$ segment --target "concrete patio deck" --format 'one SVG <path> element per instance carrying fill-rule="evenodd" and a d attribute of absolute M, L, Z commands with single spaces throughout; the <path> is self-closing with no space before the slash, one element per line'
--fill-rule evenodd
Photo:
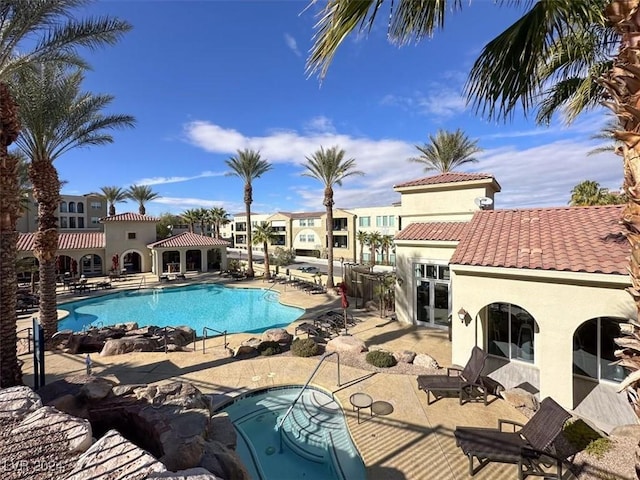
<path fill-rule="evenodd" d="M 470 403 L 460 407 L 456 398 L 444 398 L 428 406 L 426 394 L 418 390 L 414 375 L 379 373 L 341 365 L 341 385 L 337 385 L 337 364 L 329 359 L 322 364 L 311 384 L 332 393 L 343 408 L 352 437 L 364 460 L 370 479 L 468 479 L 468 460 L 456 446 L 453 432 L 457 425 L 484 426 L 496 427 L 499 417 L 524 422 L 526 417 L 499 398 L 485 406 L 480 403 Z M 203 392 L 212 395 L 216 403 L 221 403 L 234 396 L 253 390 L 291 384 L 304 384 L 318 362 L 318 357 L 307 359 L 290 356 L 258 357 L 239 361 L 228 357 L 221 338 L 213 338 L 206 341 L 206 353 L 202 354 L 202 342 L 198 341 L 193 352 L 153 353 L 134 353 L 111 357 L 92 355 L 93 373 L 123 383 L 159 383 L 176 380 L 191 382 Z M 348 332 L 365 341 L 368 346 L 384 345 L 385 349 L 396 351 L 406 349 L 431 355 L 443 366 L 451 365 L 451 352 L 446 332 L 405 325 L 364 311 L 352 311 L 359 322 Z M 311 295 L 283 285 L 275 285 L 283 302 L 308 309 L 303 317 L 288 328 L 292 334 L 295 324 L 323 310 L 339 306 L 339 298 L 328 295 Z M 46 383 L 85 371 L 84 356 L 46 352 Z M 369 416 L 367 409 L 363 410 L 359 425 L 348 399 L 355 392 L 367 392 L 373 399 L 390 403 L 394 409 L 390 414 Z M 517 478 L 516 466 L 495 463 L 489 465 L 473 478 L 481 480 L 504 480 Z M 231 282 L 231 286 L 269 288 L 273 285 L 260 280 Z M 32 366 L 30 357 L 23 356 L 26 385 L 33 384 Z M 228 335 L 228 343 L 236 347 L 248 334 Z M 185 282 L 221 281 L 218 276 L 204 275 Z M 132 280 L 130 286 L 136 288 L 139 282 Z M 567 472 L 563 479 L 576 478 Z M 156 283 L 151 280 L 146 284 L 151 287 Z"/>

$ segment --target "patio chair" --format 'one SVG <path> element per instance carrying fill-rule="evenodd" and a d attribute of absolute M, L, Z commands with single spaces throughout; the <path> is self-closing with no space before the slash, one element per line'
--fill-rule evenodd
<path fill-rule="evenodd" d="M 462 450 L 469 460 L 469 475 L 473 476 L 490 462 L 518 464 L 518 479 L 522 480 L 530 475 L 557 479 L 562 479 L 562 467 L 563 459 L 556 454 L 553 443 L 561 432 L 564 424 L 572 416 L 551 398 L 547 397 L 541 402 L 539 410 L 528 421 L 525 425 L 506 420 L 498 420 L 498 429 L 490 428 L 458 427 L 454 432 L 456 443 Z M 502 431 L 505 424 L 511 425 L 513 431 Z M 473 457 L 478 459 L 479 465 L 474 467 Z M 519 431 L 515 431 L 517 427 L 521 427 Z"/>
<path fill-rule="evenodd" d="M 467 401 L 473 400 L 475 391 L 480 391 L 483 396 L 485 405 L 487 405 L 487 390 L 484 386 L 481 374 L 483 368 L 488 354 L 476 346 L 472 350 L 471 356 L 464 368 L 448 367 L 446 375 L 421 375 L 417 377 L 417 381 L 419 389 L 424 390 L 427 396 L 427 404 L 432 404 L 430 394 L 433 393 L 435 402 L 445 395 L 437 396 L 435 392 L 451 392 L 458 393 L 460 405 L 464 405 L 463 398 L 466 393 Z"/>

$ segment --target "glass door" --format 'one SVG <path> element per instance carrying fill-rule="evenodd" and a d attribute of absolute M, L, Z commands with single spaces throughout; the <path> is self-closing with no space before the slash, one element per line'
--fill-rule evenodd
<path fill-rule="evenodd" d="M 448 326 L 449 322 L 449 289 L 447 284 L 441 283 L 433 283 L 434 294 L 433 296 L 434 300 L 433 313 L 433 324 L 440 326 Z"/>
<path fill-rule="evenodd" d="M 449 270 L 448 266 L 444 266 L 428 264 L 415 264 L 416 285 L 415 316 L 415 320 L 417 325 L 447 327 L 449 324 L 450 302 L 449 297 Z"/>
<path fill-rule="evenodd" d="M 430 324 L 431 312 L 431 307 L 430 282 L 427 280 L 418 280 L 417 284 L 416 299 L 416 323 L 424 325 Z"/>

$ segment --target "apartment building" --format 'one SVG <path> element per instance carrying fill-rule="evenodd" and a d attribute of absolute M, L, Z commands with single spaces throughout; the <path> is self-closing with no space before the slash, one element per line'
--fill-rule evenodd
<path fill-rule="evenodd" d="M 101 196 L 94 194 L 88 194 L 84 195 L 62 195 L 61 200 L 56 211 L 58 222 L 59 231 L 65 233 L 100 232 L 104 231 L 104 224 L 100 223 L 100 219 L 107 216 L 107 203 Z M 22 233 L 28 233 L 37 231 L 37 226 L 38 204 L 30 195 L 28 205 L 29 205 L 17 222 L 17 230 Z"/>

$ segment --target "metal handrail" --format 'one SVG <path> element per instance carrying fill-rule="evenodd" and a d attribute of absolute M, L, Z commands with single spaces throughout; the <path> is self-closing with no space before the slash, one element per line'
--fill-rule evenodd
<path fill-rule="evenodd" d="M 31 347 L 32 343 L 32 327 L 26 327 L 16 332 L 16 336 L 19 340 L 20 339 L 19 334 L 25 331 L 27 331 L 27 337 L 28 347 L 28 352 L 26 353 L 32 353 Z"/>
<path fill-rule="evenodd" d="M 276 424 L 276 430 L 279 434 L 280 446 L 280 452 L 281 454 L 283 449 L 282 434 L 282 427 L 286 419 L 289 415 L 317 372 L 325 359 L 334 354 L 337 356 L 337 378 L 338 376 L 337 386 L 341 387 L 340 378 L 340 360 L 338 351 L 324 353 L 317 365 L 302 388 L 285 413 Z"/>
<path fill-rule="evenodd" d="M 168 352 L 168 338 L 167 333 L 171 331 L 177 331 L 177 328 L 170 326 L 167 326 L 163 327 L 164 349 L 165 354 L 169 353 Z"/>
<path fill-rule="evenodd" d="M 212 336 L 211 338 L 215 338 L 218 336 L 223 335 L 224 337 L 224 348 L 226 349 L 228 345 L 227 340 L 227 330 L 221 331 L 208 327 L 204 326 L 206 327 L 203 327 L 203 340 L 202 347 L 203 355 L 205 352 L 205 348 L 207 338 L 208 340 L 207 333 L 208 329 L 210 331 L 217 332 L 219 335 Z"/>
<path fill-rule="evenodd" d="M 140 290 L 144 284 L 145 288 L 147 286 L 146 281 L 146 277 L 143 276 L 141 279 L 140 283 L 138 287 L 138 290 Z"/>

